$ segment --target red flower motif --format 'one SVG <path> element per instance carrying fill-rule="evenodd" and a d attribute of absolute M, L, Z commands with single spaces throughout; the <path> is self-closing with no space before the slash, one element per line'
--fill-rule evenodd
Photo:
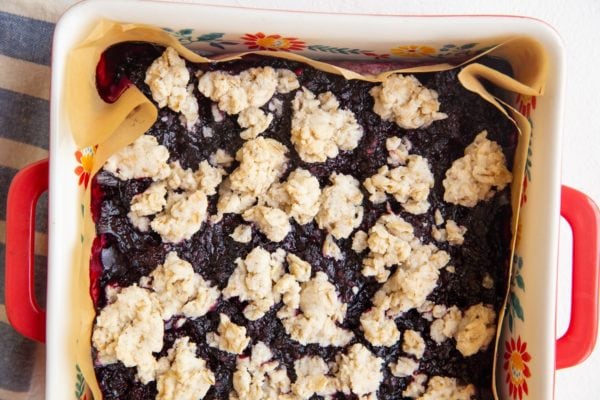
<path fill-rule="evenodd" d="M 529 118 L 533 110 L 535 110 L 537 101 L 535 96 L 529 96 L 518 94 L 516 100 L 516 106 L 520 113 Z"/>
<path fill-rule="evenodd" d="M 240 38 L 244 40 L 244 44 L 251 50 L 289 51 L 297 51 L 302 50 L 306 47 L 306 43 L 294 37 L 283 37 L 277 34 L 267 35 L 261 32 L 254 34 L 246 34 Z"/>
<path fill-rule="evenodd" d="M 523 180 L 521 199 L 520 204 L 522 206 L 526 203 L 527 199 L 527 192 L 526 194 L 528 183 L 528 179 L 526 173 Z"/>
<path fill-rule="evenodd" d="M 506 382 L 509 388 L 509 395 L 512 400 L 522 400 L 524 395 L 528 395 L 528 391 L 527 378 L 531 377 L 531 373 L 527 364 L 532 358 L 530 354 L 526 351 L 527 347 L 527 343 L 521 340 L 520 335 L 516 341 L 512 338 L 504 344 L 506 348 L 504 355 L 504 361 L 503 368 L 506 373 Z"/>
<path fill-rule="evenodd" d="M 89 182 L 93 165 L 93 160 L 96 147 L 89 147 L 75 152 L 75 157 L 77 161 L 80 165 L 77 166 L 74 171 L 77 176 L 79 176 L 79 180 L 78 184 L 83 186 L 87 189 Z"/>
<path fill-rule="evenodd" d="M 362 51 L 362 54 L 366 56 L 373 57 L 373 58 L 381 60 L 382 59 L 389 59 L 390 55 L 391 54 L 379 54 L 374 52 L 366 51 Z"/>

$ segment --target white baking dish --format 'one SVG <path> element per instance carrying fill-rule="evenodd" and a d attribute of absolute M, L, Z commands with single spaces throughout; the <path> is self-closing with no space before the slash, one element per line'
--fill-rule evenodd
<path fill-rule="evenodd" d="M 563 189 L 563 212 L 574 229 L 574 291 L 570 330 L 556 347 L 555 327 L 558 225 L 561 205 L 560 166 L 561 117 L 563 108 L 564 54 L 557 34 L 543 22 L 523 17 L 489 16 L 387 16 L 293 12 L 142 1 L 95 0 L 81 3 L 70 9 L 56 26 L 52 59 L 52 75 L 49 192 L 49 236 L 47 312 L 40 311 L 31 293 L 30 276 L 32 217 L 30 209 L 48 182 L 45 177 L 47 163 L 26 168 L 14 180 L 9 197 L 7 245 L 7 313 L 15 328 L 27 336 L 44 340 L 44 316 L 47 348 L 47 374 L 46 387 L 48 399 L 70 399 L 80 395 L 73 355 L 73 341 L 70 335 L 73 318 L 68 313 L 71 289 L 78 279 L 65 266 L 71 265 L 79 247 L 81 207 L 79 199 L 79 177 L 72 172 L 78 165 L 77 150 L 70 134 L 64 103 L 65 66 L 69 51 L 80 42 L 99 19 L 149 24 L 169 29 L 193 50 L 217 52 L 245 50 L 259 39 L 272 46 L 293 46 L 302 54 L 321 59 L 372 59 L 383 54 L 420 60 L 444 59 L 462 52 L 473 52 L 497 42 L 498 38 L 526 34 L 541 42 L 550 56 L 550 74 L 545 95 L 534 103 L 528 98 L 522 104 L 534 125 L 525 202 L 522 209 L 521 230 L 510 306 L 511 324 L 506 320 L 498 358 L 498 385 L 503 398 L 520 398 L 508 392 L 507 377 L 524 398 L 553 399 L 554 370 L 581 362 L 590 353 L 596 337 L 598 292 L 598 211 L 590 200 L 579 192 Z"/>

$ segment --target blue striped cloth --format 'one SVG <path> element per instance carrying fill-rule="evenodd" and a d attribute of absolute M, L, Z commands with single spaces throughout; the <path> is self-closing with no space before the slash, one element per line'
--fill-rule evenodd
<path fill-rule="evenodd" d="M 6 201 L 9 184 L 19 169 L 48 156 L 49 92 L 51 45 L 55 21 L 73 0 L 0 0 L 0 400 L 44 399 L 45 351 L 44 345 L 33 342 L 19 335 L 8 323 L 5 306 L 5 279 Z M 38 205 L 36 225 L 36 285 L 38 300 L 43 306 L 45 302 L 47 203 L 45 195 Z"/>

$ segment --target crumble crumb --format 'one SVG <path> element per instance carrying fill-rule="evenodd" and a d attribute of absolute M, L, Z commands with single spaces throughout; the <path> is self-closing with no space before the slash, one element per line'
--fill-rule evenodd
<path fill-rule="evenodd" d="M 283 210 L 299 224 L 304 225 L 313 220 L 319 210 L 321 190 L 317 178 L 308 171 L 302 168 L 298 168 L 291 172 L 285 183 L 274 183 L 270 188 L 264 201 L 270 206 Z"/>
<path fill-rule="evenodd" d="M 328 376 L 329 372 L 329 368 L 323 359 L 317 356 L 306 356 L 294 362 L 294 368 L 297 378 L 292 387 L 292 392 L 301 399 L 309 399 L 314 395 L 329 397 L 336 392 L 336 382 L 334 377 Z"/>
<path fill-rule="evenodd" d="M 115 301 L 103 308 L 96 320 L 92 336 L 92 342 L 98 353 L 98 363 L 105 365 L 120 361 L 127 367 L 137 367 L 137 377 L 144 385 L 154 380 L 158 364 L 153 354 L 159 352 L 163 345 L 164 325 L 160 312 L 160 305 L 155 295 L 150 291 L 134 285 L 122 289 L 115 297 Z"/>
<path fill-rule="evenodd" d="M 412 143 L 405 137 L 402 138 L 398 137 L 391 137 L 386 140 L 386 147 L 388 154 L 387 163 L 395 167 L 401 165 L 405 165 L 408 160 L 409 152 L 412 147 Z"/>
<path fill-rule="evenodd" d="M 446 172 L 446 177 L 443 182 L 444 190 L 444 201 L 467 207 L 474 207 L 479 201 L 490 199 L 496 192 L 504 189 L 512 180 L 512 175 L 506 166 L 506 160 L 501 147 L 495 142 L 487 139 L 487 130 L 478 134 L 474 141 L 465 149 L 463 157 L 454 161 L 452 165 Z"/>
<path fill-rule="evenodd" d="M 188 86 L 190 75 L 185 62 L 172 47 L 167 47 L 161 56 L 155 60 L 146 71 L 145 82 L 149 87 L 151 91 L 153 99 L 158 103 L 159 108 L 167 107 L 174 111 L 181 113 L 185 122 L 187 129 L 191 129 L 198 120 L 198 104 L 193 92 L 193 85 Z"/>
<path fill-rule="evenodd" d="M 249 243 L 252 239 L 252 229 L 250 225 L 239 224 L 234 230 L 233 233 L 229 235 L 232 239 L 238 242 L 243 243 Z"/>
<path fill-rule="evenodd" d="M 350 175 L 346 175 L 334 173 L 329 178 L 331 184 L 321 191 L 319 211 L 316 218 L 319 228 L 327 230 L 335 239 L 348 238 L 354 229 L 361 224 L 364 211 L 362 205 L 363 196 L 359 188 L 359 183 L 355 178 Z"/>
<path fill-rule="evenodd" d="M 347 395 L 353 393 L 359 395 L 366 395 L 377 391 L 383 379 L 383 374 L 382 369 L 383 363 L 383 359 L 377 357 L 367 349 L 364 345 L 358 343 L 351 346 L 347 354 L 339 353 L 336 357 L 336 366 L 337 368 L 336 377 L 339 383 L 339 390 Z"/>
<path fill-rule="evenodd" d="M 482 281 L 482 287 L 484 287 L 486 289 L 492 289 L 494 286 L 494 282 L 493 278 L 487 272 Z"/>
<path fill-rule="evenodd" d="M 443 224 L 444 220 L 440 210 L 438 209 L 436 209 L 434 213 L 434 219 L 435 225 L 437 225 L 438 226 Z"/>
<path fill-rule="evenodd" d="M 134 196 L 131 201 L 131 205 L 130 212 L 136 216 L 134 217 L 144 217 L 161 212 L 167 203 L 166 198 L 167 191 L 165 181 L 159 181 L 151 184 L 150 187 L 143 192 Z"/>
<path fill-rule="evenodd" d="M 210 164 L 216 167 L 226 168 L 230 167 L 234 159 L 228 152 L 220 148 L 215 151 L 215 153 L 211 154 L 209 158 Z"/>
<path fill-rule="evenodd" d="M 399 357 L 396 363 L 390 363 L 390 370 L 392 374 L 397 377 L 407 377 L 412 376 L 419 366 L 419 363 L 411 358 L 407 357 Z"/>
<path fill-rule="evenodd" d="M 393 214 L 383 214 L 369 230 L 367 241 L 367 245 L 370 251 L 367 257 L 363 259 L 363 268 L 361 272 L 365 276 L 374 276 L 378 282 L 385 282 L 389 276 L 389 271 L 387 268 L 401 263 L 407 260 L 411 253 L 411 243 L 414 239 L 413 229 L 412 225 L 407 222 L 402 218 Z"/>
<path fill-rule="evenodd" d="M 252 321 L 259 319 L 275 304 L 275 295 L 273 291 L 273 286 L 279 279 L 283 273 L 283 263 L 282 259 L 285 252 L 280 249 L 276 252 L 271 254 L 260 247 L 255 247 L 243 260 L 239 258 L 235 260 L 237 266 L 228 281 L 228 284 L 222 292 L 225 299 L 235 297 L 239 297 L 240 301 L 249 302 L 243 312 L 245 317 Z"/>
<path fill-rule="evenodd" d="M 219 333 L 211 332 L 206 333 L 206 340 L 208 345 L 230 353 L 241 354 L 248 345 L 250 341 L 250 337 L 246 336 L 246 328 L 233 323 L 227 315 L 220 313 L 220 322 L 217 331 Z"/>
<path fill-rule="evenodd" d="M 284 145 L 274 139 L 259 137 L 248 141 L 236 152 L 236 160 L 241 163 L 230 175 L 231 190 L 244 194 L 246 193 L 256 197 L 265 194 L 269 188 L 284 172 L 288 161 L 286 155 L 288 151 Z"/>
<path fill-rule="evenodd" d="M 251 356 L 238 356 L 236 364 L 236 370 L 233 375 L 233 390 L 230 394 L 230 400 L 261 399 L 275 399 L 292 400 L 290 382 L 286 368 L 273 358 L 272 352 L 264 343 L 259 341 L 252 347 Z"/>
<path fill-rule="evenodd" d="M 456 306 L 452 306 L 443 313 L 435 316 L 436 319 L 432 322 L 430 329 L 430 336 L 436 343 L 440 344 L 447 339 L 455 336 L 462 318 L 462 313 Z"/>
<path fill-rule="evenodd" d="M 360 318 L 360 323 L 366 339 L 374 346 L 381 346 L 390 347 L 397 343 L 400 338 L 400 332 L 398 329 L 394 320 L 389 318 L 385 314 L 385 308 L 381 307 L 372 307 L 371 309 L 363 313 Z"/>
<path fill-rule="evenodd" d="M 471 400 L 476 393 L 475 388 L 472 384 L 465 386 L 459 385 L 457 379 L 453 378 L 438 376 L 434 376 L 429 380 L 426 392 L 421 395 L 417 400 Z"/>
<path fill-rule="evenodd" d="M 438 95 L 436 91 L 424 87 L 415 76 L 411 75 L 391 74 L 379 85 L 374 87 L 369 91 L 374 100 L 373 111 L 386 121 L 393 121 L 402 128 L 407 129 L 413 129 L 426 128 L 435 121 L 447 118 L 447 115 L 439 111 L 440 104 L 438 100 Z"/>
<path fill-rule="evenodd" d="M 470 307 L 464 313 L 457 330 L 455 337 L 457 343 L 456 348 L 460 351 L 463 356 L 467 357 L 487 348 L 495 336 L 496 332 L 496 327 L 495 322 L 496 314 L 491 306 L 480 303 Z"/>
<path fill-rule="evenodd" d="M 285 239 L 285 238 L 291 229 L 288 216 L 285 212 L 277 208 L 259 205 L 250 208 L 242 214 L 244 220 L 248 222 L 254 222 L 260 231 L 270 240 L 274 242 L 280 242 Z"/>
<path fill-rule="evenodd" d="M 160 214 L 158 214 L 150 224 L 151 228 L 160 235 L 164 242 L 177 243 L 183 240 L 188 240 L 199 230 L 206 219 L 208 203 L 205 193 L 201 190 L 190 193 L 182 193 L 170 192 L 167 198 L 167 204 L 165 210 Z"/>
<path fill-rule="evenodd" d="M 322 93 L 317 96 L 305 87 L 297 92 L 292 104 L 291 140 L 302 160 L 309 163 L 326 161 L 327 159 L 336 157 L 340 150 L 352 150 L 356 148 L 363 135 L 363 129 L 358 123 L 353 113 L 349 110 L 339 108 L 339 102 L 331 92 Z"/>
<path fill-rule="evenodd" d="M 245 128 L 240 134 L 240 137 L 245 140 L 256 138 L 260 134 L 267 130 L 273 119 L 273 114 L 267 114 L 261 109 L 254 107 L 249 107 L 240 112 L 237 120 L 240 127 Z"/>
<path fill-rule="evenodd" d="M 440 270 L 449 262 L 449 255 L 444 251 L 438 249 L 431 244 L 424 245 L 413 239 L 411 255 L 406 260 L 375 294 L 373 298 L 373 305 L 387 308 L 386 314 L 393 318 L 414 308 L 418 308 L 424 304 L 428 295 L 436 288 Z"/>
<path fill-rule="evenodd" d="M 322 254 L 326 257 L 332 258 L 336 260 L 343 260 L 343 254 L 333 238 L 331 234 L 327 234 L 323 244 L 322 250 Z"/>
<path fill-rule="evenodd" d="M 425 350 L 425 342 L 421 335 L 418 331 L 412 330 L 407 330 L 404 332 L 403 339 L 402 350 L 406 353 L 414 356 L 418 359 L 422 358 Z"/>
<path fill-rule="evenodd" d="M 347 309 L 347 305 L 340 301 L 334 285 L 329 282 L 325 273 L 318 271 L 313 279 L 301 284 L 301 290 L 298 297 L 292 294 L 289 299 L 294 303 L 287 301 L 284 294 L 284 306 L 277 314 L 291 338 L 302 344 L 316 343 L 322 346 L 342 346 L 348 343 L 354 336 L 351 332 L 337 326 L 337 323 L 343 322 Z M 294 286 L 290 281 L 289 286 Z"/>
<path fill-rule="evenodd" d="M 427 375 L 423 374 L 418 374 L 414 376 L 412 381 L 402 393 L 404 397 L 412 398 L 416 398 L 425 392 L 425 383 L 427 380 Z"/>
<path fill-rule="evenodd" d="M 184 400 L 195 400 L 203 398 L 209 390 L 211 386 L 215 384 L 215 377 L 213 373 L 206 364 L 205 360 L 196 356 L 196 343 L 190 342 L 189 337 L 177 338 L 172 348 L 168 350 L 167 356 L 159 359 L 159 370 L 157 374 L 157 400 L 169 400 L 173 399 Z"/>
<path fill-rule="evenodd" d="M 415 214 L 422 214 L 428 211 L 429 206 L 428 197 L 431 189 L 434 185 L 434 178 L 429 167 L 428 161 L 424 158 L 418 155 L 409 155 L 407 158 L 407 164 L 399 166 L 390 170 L 388 166 L 382 166 L 375 175 L 365 179 L 363 185 L 371 195 L 368 199 L 376 204 L 381 203 L 387 200 L 387 194 L 392 195 L 402 206 L 406 211 Z"/>
<path fill-rule="evenodd" d="M 206 314 L 219 298 L 220 294 L 218 289 L 209 285 L 199 274 L 195 273 L 191 264 L 178 256 L 175 251 L 168 253 L 163 264 L 158 266 L 150 275 L 149 287 L 156 293 L 156 297 L 160 304 L 161 316 L 165 321 L 176 315 L 182 314 L 187 317 L 192 318 L 200 317 Z"/>
<path fill-rule="evenodd" d="M 170 155 L 168 150 L 165 146 L 158 144 L 156 137 L 149 135 L 142 135 L 133 142 L 120 150 L 108 158 L 103 167 L 107 171 L 111 173 L 121 180 L 145 178 L 152 178 L 155 182 L 169 177 L 170 169 L 167 161 Z"/>
<path fill-rule="evenodd" d="M 288 267 L 290 272 L 298 282 L 306 282 L 310 279 L 311 275 L 311 265 L 307 262 L 301 259 L 297 256 L 291 253 L 287 253 L 286 259 L 288 263 Z"/>
<path fill-rule="evenodd" d="M 367 240 L 368 236 L 366 232 L 361 230 L 358 230 L 354 235 L 352 243 L 352 250 L 353 250 L 357 253 L 361 253 L 368 248 Z"/>

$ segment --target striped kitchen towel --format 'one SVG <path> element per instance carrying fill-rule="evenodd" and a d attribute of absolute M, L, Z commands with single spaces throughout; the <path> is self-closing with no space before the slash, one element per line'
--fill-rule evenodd
<path fill-rule="evenodd" d="M 0 400 L 44 399 L 45 351 L 44 346 L 21 337 L 8 323 L 5 309 L 4 280 L 6 224 L 6 199 L 10 181 L 20 168 L 48 156 L 48 129 L 51 43 L 55 22 L 69 5 L 73 4 L 76 0 L 0 0 Z M 36 282 L 39 302 L 45 304 L 46 237 L 47 217 L 45 195 L 38 206 L 36 226 Z"/>

